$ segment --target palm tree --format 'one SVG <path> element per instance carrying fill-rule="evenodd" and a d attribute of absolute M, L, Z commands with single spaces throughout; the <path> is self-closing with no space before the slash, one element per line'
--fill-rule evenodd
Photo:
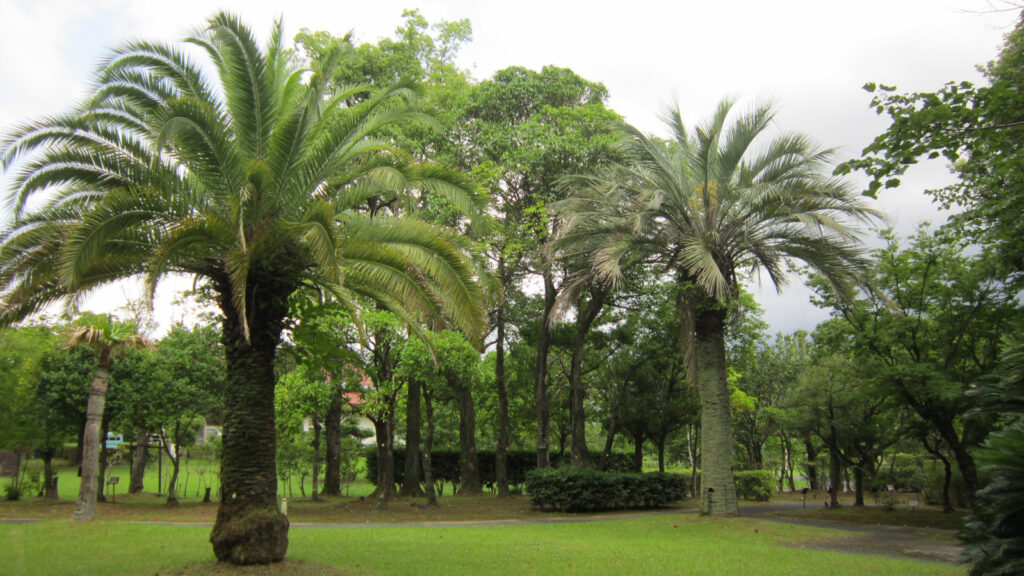
<path fill-rule="evenodd" d="M 437 166 L 415 163 L 395 149 L 385 134 L 392 125 L 430 120 L 415 110 L 415 91 L 404 86 L 378 90 L 369 98 L 350 98 L 368 91 L 367 86 L 343 87 L 328 95 L 323 87 L 340 58 L 352 51 L 336 47 L 313 71 L 298 69 L 283 43 L 280 21 L 263 49 L 236 17 L 220 13 L 186 42 L 202 48 L 212 65 L 212 76 L 176 46 L 134 41 L 118 49 L 102 64 L 91 99 L 73 112 L 20 127 L 0 147 L 3 166 L 21 166 L 10 200 L 15 221 L 0 233 L 0 320 L 9 324 L 61 298 L 73 301 L 94 287 L 127 277 L 143 276 L 151 298 L 159 279 L 172 272 L 194 275 L 215 300 L 222 313 L 222 339 L 226 356 L 225 415 L 221 469 L 223 494 L 211 540 L 217 559 L 242 564 L 277 562 L 285 556 L 288 519 L 277 511 L 274 413 L 275 357 L 293 291 L 307 285 L 354 307 L 361 297 L 378 302 L 411 323 L 417 318 L 446 320 L 474 336 L 484 327 L 483 299 L 467 257 L 468 241 L 445 230 L 395 213 L 414 210 L 420 194 L 438 194 L 467 214 L 479 203 L 458 176 Z"/>
<path fill-rule="evenodd" d="M 91 315 L 82 316 L 70 329 L 65 346 L 69 348 L 81 345 L 92 349 L 96 359 L 96 365 L 90 385 L 83 442 L 80 491 L 72 519 L 84 521 L 94 519 L 97 499 L 100 488 L 99 468 L 101 443 L 101 431 L 112 358 L 130 348 L 150 346 L 150 342 L 136 332 L 136 325 L 116 322 L 108 315 Z"/>
<path fill-rule="evenodd" d="M 630 162 L 569 181 L 575 194 L 557 207 L 565 222 L 560 243 L 565 257 L 585 256 L 591 260 L 593 275 L 616 286 L 622 283 L 624 268 L 643 263 L 658 265 L 676 281 L 679 291 L 680 344 L 701 398 L 702 447 L 701 512 L 706 514 L 731 515 L 738 513 L 732 470 L 733 440 L 725 361 L 725 333 L 729 306 L 739 291 L 740 273 L 764 271 L 779 290 L 785 283 L 784 267 L 793 259 L 807 264 L 839 288 L 850 281 L 859 253 L 849 221 L 869 219 L 875 215 L 844 183 L 829 176 L 825 166 L 831 155 L 802 135 L 784 134 L 770 138 L 764 134 L 775 118 L 771 106 L 759 106 L 734 118 L 732 101 L 722 101 L 711 121 L 689 132 L 676 105 L 665 116 L 673 138 L 667 142 L 649 137 L 633 129 Z"/>

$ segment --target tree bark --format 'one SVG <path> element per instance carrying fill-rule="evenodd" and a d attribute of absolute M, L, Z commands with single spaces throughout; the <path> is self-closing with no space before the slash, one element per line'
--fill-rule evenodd
<path fill-rule="evenodd" d="M 701 515 L 732 516 L 738 515 L 738 505 L 733 474 L 733 439 L 730 400 L 726 375 L 724 331 L 726 310 L 705 297 L 695 323 L 695 359 L 701 407 L 702 470 L 701 475 Z"/>
<path fill-rule="evenodd" d="M 829 449 L 829 479 L 830 483 L 829 488 L 829 507 L 832 509 L 838 509 L 840 506 L 838 500 L 838 493 L 842 482 L 840 464 L 840 458 L 837 450 L 833 445 Z"/>
<path fill-rule="evenodd" d="M 218 284 L 221 310 L 224 316 L 222 340 L 226 359 L 225 406 L 220 478 L 223 494 L 210 540 L 217 560 L 239 564 L 264 564 L 282 561 L 287 550 L 289 520 L 277 509 L 276 440 L 274 400 L 275 375 L 274 362 L 292 287 L 273 280 L 260 281 L 250 272 L 247 300 L 251 310 L 249 322 L 250 338 L 246 340 L 241 320 L 235 311 L 228 282 L 222 279 Z M 258 291 L 262 298 L 251 296 Z"/>
<path fill-rule="evenodd" d="M 585 391 L 583 383 L 583 356 L 586 338 L 603 307 L 608 292 L 600 287 L 590 289 L 591 297 L 585 307 L 577 306 L 577 327 L 572 354 L 570 370 L 570 405 L 571 437 L 571 461 L 574 466 L 591 467 L 591 460 L 586 441 L 586 424 L 584 403 L 585 397 Z"/>
<path fill-rule="evenodd" d="M 642 473 L 643 469 L 643 436 L 634 435 L 634 447 L 633 464 L 634 472 L 638 473 Z"/>
<path fill-rule="evenodd" d="M 144 481 L 150 434 L 147 430 L 143 429 L 137 433 L 136 444 L 133 454 L 130 475 L 129 494 L 135 494 L 143 492 L 144 488 Z"/>
<path fill-rule="evenodd" d="M 864 492 L 863 488 L 864 480 L 864 471 L 861 465 L 853 466 L 855 489 L 855 498 L 854 507 L 864 507 Z"/>
<path fill-rule="evenodd" d="M 420 445 L 421 441 L 421 392 L 422 384 L 415 380 L 409 380 L 407 386 L 406 443 L 404 478 L 399 495 L 405 497 L 422 497 L 424 493 L 420 483 L 421 471 Z"/>
<path fill-rule="evenodd" d="M 547 392 L 548 364 L 548 358 L 551 342 L 550 319 L 554 307 L 556 296 L 556 291 L 551 271 L 546 269 L 543 276 L 544 286 L 544 312 L 541 319 L 537 345 L 537 359 L 535 369 L 535 401 L 538 427 L 537 448 L 537 469 L 545 469 L 550 467 L 550 448 L 549 443 L 550 427 L 550 398 Z"/>
<path fill-rule="evenodd" d="M 313 452 L 312 461 L 312 501 L 320 501 L 320 487 L 319 483 L 320 469 L 320 450 L 322 425 L 316 415 L 312 415 L 312 423 L 314 435 L 312 443 Z"/>
<path fill-rule="evenodd" d="M 172 472 L 168 483 L 166 504 L 171 507 L 180 505 L 177 496 L 177 480 L 179 475 L 180 461 L 181 456 L 180 449 L 180 423 L 176 423 L 173 437 L 175 449 L 173 454 L 171 450 L 171 443 L 165 438 L 161 443 L 172 465 Z"/>
<path fill-rule="evenodd" d="M 449 385 L 457 392 L 460 417 L 459 433 L 460 437 L 460 486 L 458 492 L 459 496 L 482 494 L 482 486 L 480 478 L 475 438 L 475 409 L 472 398 L 471 383 L 458 382 L 454 375 L 449 372 L 448 377 Z"/>
<path fill-rule="evenodd" d="M 809 434 L 806 434 L 803 439 L 807 456 L 806 472 L 810 490 L 816 491 L 821 489 L 821 485 L 819 481 L 819 477 L 817 463 L 817 458 L 820 452 L 818 448 L 814 443 Z"/>
<path fill-rule="evenodd" d="M 499 497 L 508 497 L 512 495 L 509 486 L 507 451 L 510 441 L 508 396 L 505 369 L 505 317 L 503 295 L 502 300 L 498 305 L 496 317 L 497 333 L 495 349 L 496 353 L 495 373 L 496 389 L 498 400 L 498 411 L 497 418 L 498 430 L 495 457 L 495 479 Z M 500 257 L 498 267 L 499 277 L 503 277 L 505 273 L 504 257 Z"/>
<path fill-rule="evenodd" d="M 94 519 L 100 480 L 99 473 L 101 441 L 101 429 L 110 374 L 109 366 L 110 354 L 109 350 L 103 350 L 101 354 L 90 385 L 86 416 L 86 423 L 83 434 L 83 442 L 80 489 L 72 519 L 80 522 Z"/>
<path fill-rule="evenodd" d="M 50 501 L 54 501 L 59 499 L 57 488 L 57 477 L 54 471 L 52 463 L 55 453 L 55 449 L 51 446 L 48 440 L 47 444 L 42 453 L 44 465 L 44 499 Z"/>
<path fill-rule="evenodd" d="M 426 434 L 424 439 L 422 461 L 423 465 L 424 485 L 428 506 L 438 506 L 436 493 L 434 487 L 434 479 L 432 469 L 432 452 L 435 427 L 432 397 L 428 389 L 424 386 L 423 393 L 423 398 L 425 405 L 427 424 Z"/>
<path fill-rule="evenodd" d="M 325 425 L 326 455 L 323 493 L 326 495 L 341 496 L 340 462 L 341 446 L 341 422 L 343 397 L 339 388 L 334 393 L 326 415 Z"/>

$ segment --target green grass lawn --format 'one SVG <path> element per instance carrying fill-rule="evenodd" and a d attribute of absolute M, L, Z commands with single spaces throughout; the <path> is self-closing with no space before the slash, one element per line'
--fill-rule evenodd
<path fill-rule="evenodd" d="M 408 526 L 377 528 L 292 528 L 288 563 L 268 569 L 242 570 L 214 565 L 205 527 L 143 525 L 113 522 L 76 524 L 64 521 L 0 525 L 0 551 L 4 575 L 82 574 L 347 574 L 408 575 L 511 574 L 679 574 L 706 575 L 756 574 L 773 575 L 833 575 L 888 574 L 941 576 L 967 574 L 961 567 L 869 556 L 798 549 L 784 546 L 837 535 L 829 531 L 749 519 L 702 519 L 687 515 L 667 515 L 597 522 L 484 527 L 460 526 L 427 528 Z"/>

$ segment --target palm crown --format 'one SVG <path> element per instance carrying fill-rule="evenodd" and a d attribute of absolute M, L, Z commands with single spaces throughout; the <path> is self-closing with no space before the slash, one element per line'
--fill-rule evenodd
<path fill-rule="evenodd" d="M 363 210 L 373 198 L 377 205 L 412 206 L 399 193 L 411 189 L 441 194 L 466 213 L 476 208 L 476 199 L 457 176 L 439 167 L 412 163 L 378 135 L 385 126 L 401 122 L 430 121 L 415 110 L 413 89 L 400 85 L 351 106 L 345 105 L 351 95 L 366 90 L 365 86 L 344 88 L 329 96 L 322 91 L 323 72 L 338 55 L 329 55 L 317 75 L 295 67 L 282 42 L 282 26 L 277 23 L 265 51 L 260 50 L 250 32 L 232 16 L 220 14 L 189 42 L 205 50 L 217 71 L 215 84 L 186 54 L 174 47 L 136 41 L 115 51 L 102 66 L 94 96 L 79 110 L 22 127 L 4 141 L 3 164 L 8 168 L 27 152 L 38 152 L 25 160 L 10 201 L 17 221 L 0 236 L 0 284 L 4 289 L 4 316 L 9 320 L 29 314 L 54 299 L 81 294 L 96 286 L 121 277 L 144 274 L 151 294 L 162 275 L 178 271 L 205 277 L 228 294 L 246 332 L 252 319 L 253 299 L 261 296 L 252 284 L 260 278 L 289 278 L 313 283 L 341 297 L 363 293 L 406 313 L 445 314 L 473 334 L 481 324 L 479 292 L 472 287 L 472 271 L 460 256 L 465 246 L 450 234 L 421 223 Z"/>

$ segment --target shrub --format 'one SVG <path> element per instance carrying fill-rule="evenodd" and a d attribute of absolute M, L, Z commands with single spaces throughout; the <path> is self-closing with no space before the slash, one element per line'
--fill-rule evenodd
<path fill-rule="evenodd" d="M 526 487 L 534 506 L 543 510 L 579 512 L 660 507 L 685 497 L 688 491 L 687 486 L 688 479 L 684 475 L 661 473 L 634 473 L 600 472 L 595 470 L 574 468 L 531 470 L 526 473 Z"/>
<path fill-rule="evenodd" d="M 774 475 L 771 471 L 763 470 L 752 470 L 748 471 L 740 471 L 734 473 L 734 478 L 736 485 L 737 497 L 740 499 L 758 501 L 769 501 L 775 492 L 776 484 Z"/>

